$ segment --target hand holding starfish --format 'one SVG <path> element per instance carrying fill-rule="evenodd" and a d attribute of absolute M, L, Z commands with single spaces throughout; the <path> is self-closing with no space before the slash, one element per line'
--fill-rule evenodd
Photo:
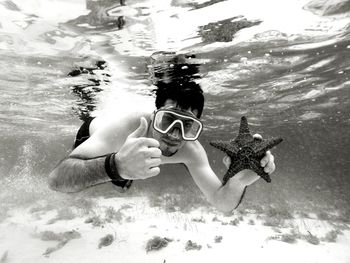
<path fill-rule="evenodd" d="M 226 184 L 229 179 L 234 176 L 238 176 L 237 179 L 242 176 L 242 180 L 245 180 L 246 186 L 258 180 L 257 175 L 261 177 L 268 182 L 272 182 L 269 174 L 273 172 L 275 168 L 273 155 L 267 151 L 280 143 L 284 139 L 280 138 L 262 139 L 262 137 L 258 135 L 252 136 L 249 130 L 247 119 L 243 116 L 241 119 L 240 127 L 238 136 L 236 138 L 229 141 L 223 141 L 219 140 L 210 142 L 211 145 L 225 152 L 229 157 L 230 162 L 228 170 L 223 179 L 223 183 Z M 243 178 L 242 172 L 245 174 Z M 249 169 L 250 172 L 245 171 Z"/>
<path fill-rule="evenodd" d="M 237 173 L 235 176 L 243 185 L 248 186 L 254 183 L 259 179 L 261 178 L 257 173 L 251 170 L 247 169 L 246 169 Z M 264 169 L 264 171 L 270 175 L 274 172 L 276 167 L 274 161 L 274 155 L 269 151 L 268 150 L 260 163 L 261 165 Z M 231 164 L 231 158 L 227 155 L 223 158 L 223 162 L 228 170 Z M 261 138 L 261 134 L 256 134 L 252 136 L 255 138 Z"/>

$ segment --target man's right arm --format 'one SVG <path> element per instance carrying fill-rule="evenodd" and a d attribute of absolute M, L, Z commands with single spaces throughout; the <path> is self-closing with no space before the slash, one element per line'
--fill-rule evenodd
<path fill-rule="evenodd" d="M 63 192 L 76 192 L 95 185 L 111 181 L 115 176 L 118 180 L 129 180 L 144 179 L 158 175 L 160 171 L 158 166 L 161 164 L 161 152 L 159 148 L 159 142 L 154 139 L 144 137 L 148 129 L 148 125 L 145 118 L 141 118 L 140 126 L 125 138 L 121 136 L 114 140 L 113 139 L 108 140 L 107 137 L 100 134 L 95 134 L 77 148 L 53 170 L 49 176 L 49 185 L 51 189 Z M 105 160 L 107 156 L 113 157 L 112 166 L 115 168 L 113 173 L 108 175 L 107 171 L 111 172 L 107 165 L 112 163 Z M 117 153 L 110 156 L 109 154 L 114 152 Z"/>
<path fill-rule="evenodd" d="M 105 162 L 106 156 L 103 156 L 90 159 L 83 159 L 71 157 L 65 159 L 53 170 L 49 176 L 49 184 L 50 188 L 57 191 L 70 193 L 80 191 L 91 186 L 111 181 L 105 170 Z"/>

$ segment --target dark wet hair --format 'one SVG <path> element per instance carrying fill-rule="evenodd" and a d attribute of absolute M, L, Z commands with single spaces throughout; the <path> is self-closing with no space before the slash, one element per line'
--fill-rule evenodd
<path fill-rule="evenodd" d="M 192 110 L 196 109 L 198 112 L 197 117 L 200 118 L 203 110 L 204 104 L 204 100 L 203 91 L 200 86 L 200 85 L 193 81 L 187 82 L 173 82 L 167 83 L 163 82 L 159 82 L 156 84 L 157 88 L 154 91 L 156 95 L 156 99 L 155 102 L 157 110 L 165 104 L 166 100 L 170 99 L 177 102 L 178 106 L 183 109 L 187 109 L 191 108 Z"/>

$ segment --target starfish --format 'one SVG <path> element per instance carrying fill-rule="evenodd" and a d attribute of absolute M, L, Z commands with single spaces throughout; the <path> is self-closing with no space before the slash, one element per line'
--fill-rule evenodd
<path fill-rule="evenodd" d="M 242 116 L 240 124 L 239 133 L 237 137 L 229 141 L 211 141 L 210 144 L 215 147 L 226 153 L 231 159 L 231 163 L 228 170 L 224 176 L 223 180 L 223 184 L 226 184 L 228 180 L 241 170 L 248 169 L 252 170 L 255 172 L 267 182 L 271 182 L 271 179 L 268 173 L 265 172 L 263 167 L 260 164 L 261 159 L 265 156 L 266 152 L 267 151 L 282 142 L 283 138 L 260 139 L 254 138 L 250 133 L 247 120 L 245 116 Z"/>

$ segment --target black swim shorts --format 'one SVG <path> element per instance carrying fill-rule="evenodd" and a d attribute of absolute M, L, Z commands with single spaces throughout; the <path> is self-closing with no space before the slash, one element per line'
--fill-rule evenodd
<path fill-rule="evenodd" d="M 88 118 L 82 125 L 78 131 L 76 137 L 73 148 L 74 149 L 84 142 L 85 141 L 90 137 L 89 128 L 91 123 L 94 118 L 95 117 L 88 117 Z"/>

